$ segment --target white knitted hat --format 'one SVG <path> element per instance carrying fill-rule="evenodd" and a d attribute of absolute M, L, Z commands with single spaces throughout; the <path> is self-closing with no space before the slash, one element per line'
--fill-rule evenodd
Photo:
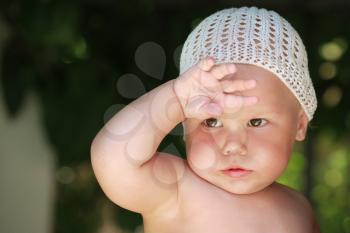
<path fill-rule="evenodd" d="M 297 99 L 308 117 L 309 121 L 313 118 L 314 113 L 317 107 L 317 101 L 315 91 L 309 74 L 307 54 L 303 43 L 299 35 L 293 27 L 282 17 L 277 13 L 273 11 L 254 7 L 244 7 L 240 8 L 231 8 L 218 11 L 204 19 L 189 35 L 183 46 L 180 58 L 180 75 L 204 57 L 209 56 L 215 58 L 217 64 L 222 63 L 240 63 L 257 65 L 275 74 L 291 91 Z"/>

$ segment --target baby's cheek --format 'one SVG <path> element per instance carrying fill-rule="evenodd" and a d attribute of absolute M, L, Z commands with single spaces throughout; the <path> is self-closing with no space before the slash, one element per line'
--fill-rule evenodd
<path fill-rule="evenodd" d="M 268 143 L 265 147 L 263 152 L 261 153 L 265 156 L 261 156 L 261 164 L 265 164 L 262 166 L 264 166 L 266 170 L 268 175 L 275 179 L 276 179 L 282 175 L 284 171 L 287 167 L 291 151 L 290 150 L 287 146 L 285 142 L 284 142 L 280 144 L 272 143 Z"/>
<path fill-rule="evenodd" d="M 190 147 L 188 158 L 189 162 L 195 169 L 200 170 L 208 170 L 214 167 L 216 163 L 218 158 L 211 144 L 202 142 L 198 142 L 192 141 L 192 143 Z"/>

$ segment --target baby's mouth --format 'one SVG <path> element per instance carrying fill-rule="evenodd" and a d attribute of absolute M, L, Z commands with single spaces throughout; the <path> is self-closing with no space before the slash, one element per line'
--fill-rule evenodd
<path fill-rule="evenodd" d="M 232 167 L 234 168 L 230 168 L 222 170 L 221 170 L 224 174 L 229 175 L 229 176 L 237 178 L 238 177 L 242 177 L 247 175 L 251 173 L 252 171 L 253 170 L 244 169 L 246 168 L 236 167 Z"/>

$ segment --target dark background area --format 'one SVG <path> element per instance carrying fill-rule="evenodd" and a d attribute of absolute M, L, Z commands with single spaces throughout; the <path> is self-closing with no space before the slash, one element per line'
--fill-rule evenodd
<path fill-rule="evenodd" d="M 300 190 L 311 202 L 319 220 L 322 232 L 350 232 L 350 150 L 349 146 L 350 112 L 350 56 L 348 46 L 350 39 L 350 1 L 169 1 L 142 0 L 138 1 L 87 0 L 83 1 L 51 0 L 32 1 L 14 0 L 0 2 L 1 60 L 0 93 L 6 108 L 6 116 L 16 118 L 29 92 L 38 94 L 42 111 L 41 118 L 47 140 L 57 156 L 56 169 L 67 168 L 77 174 L 72 182 L 56 181 L 56 189 L 52 231 L 59 233 L 82 233 L 97 232 L 101 227 L 104 216 L 103 203 L 110 203 L 99 187 L 91 170 L 90 159 L 90 145 L 94 137 L 108 119 L 123 105 L 130 103 L 133 99 L 178 75 L 179 50 L 190 32 L 201 20 L 218 10 L 229 7 L 252 6 L 262 7 L 275 11 L 288 20 L 299 33 L 308 53 L 310 74 L 315 87 L 319 104 L 305 142 L 298 144 L 287 172 L 279 181 Z M 110 210 L 114 222 L 126 231 L 132 232 L 142 223 L 140 215 L 133 213 L 111 204 Z M 170 134 L 161 144 L 161 150 L 174 149 L 180 154 L 184 155 L 184 146 L 180 135 Z M 138 63 L 137 51 L 146 51 L 146 44 L 155 49 L 155 54 L 143 52 L 144 58 L 155 56 L 155 64 Z M 134 74 L 130 80 L 125 79 L 125 74 Z"/>

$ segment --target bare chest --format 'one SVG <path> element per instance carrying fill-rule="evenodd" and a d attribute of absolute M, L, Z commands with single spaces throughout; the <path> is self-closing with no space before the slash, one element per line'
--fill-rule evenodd
<path fill-rule="evenodd" d="M 285 213 L 278 214 L 270 209 L 263 211 L 259 209 L 255 211 L 237 207 L 233 207 L 229 205 L 223 205 L 215 203 L 211 203 L 212 205 L 203 204 L 201 208 L 180 214 L 174 218 L 163 221 L 157 221 L 145 228 L 145 233 L 154 233 L 158 232 L 167 233 L 179 232 L 186 233 L 204 233 L 208 232 L 225 233 L 275 233 L 273 232 L 280 233 L 282 232 L 287 233 L 311 233 L 305 218 L 305 220 L 291 213 Z"/>
<path fill-rule="evenodd" d="M 145 233 L 156 233 L 160 232 L 165 233 L 204 233 L 208 232 L 225 233 L 282 233 L 311 233 L 311 225 L 306 215 L 302 213 L 299 206 L 294 203 L 289 199 L 281 195 L 260 194 L 260 195 L 243 195 L 234 196 L 222 190 L 216 188 L 211 189 L 209 183 L 197 183 L 192 183 L 182 194 L 181 200 L 167 212 L 157 218 L 149 219 L 144 219 Z"/>

